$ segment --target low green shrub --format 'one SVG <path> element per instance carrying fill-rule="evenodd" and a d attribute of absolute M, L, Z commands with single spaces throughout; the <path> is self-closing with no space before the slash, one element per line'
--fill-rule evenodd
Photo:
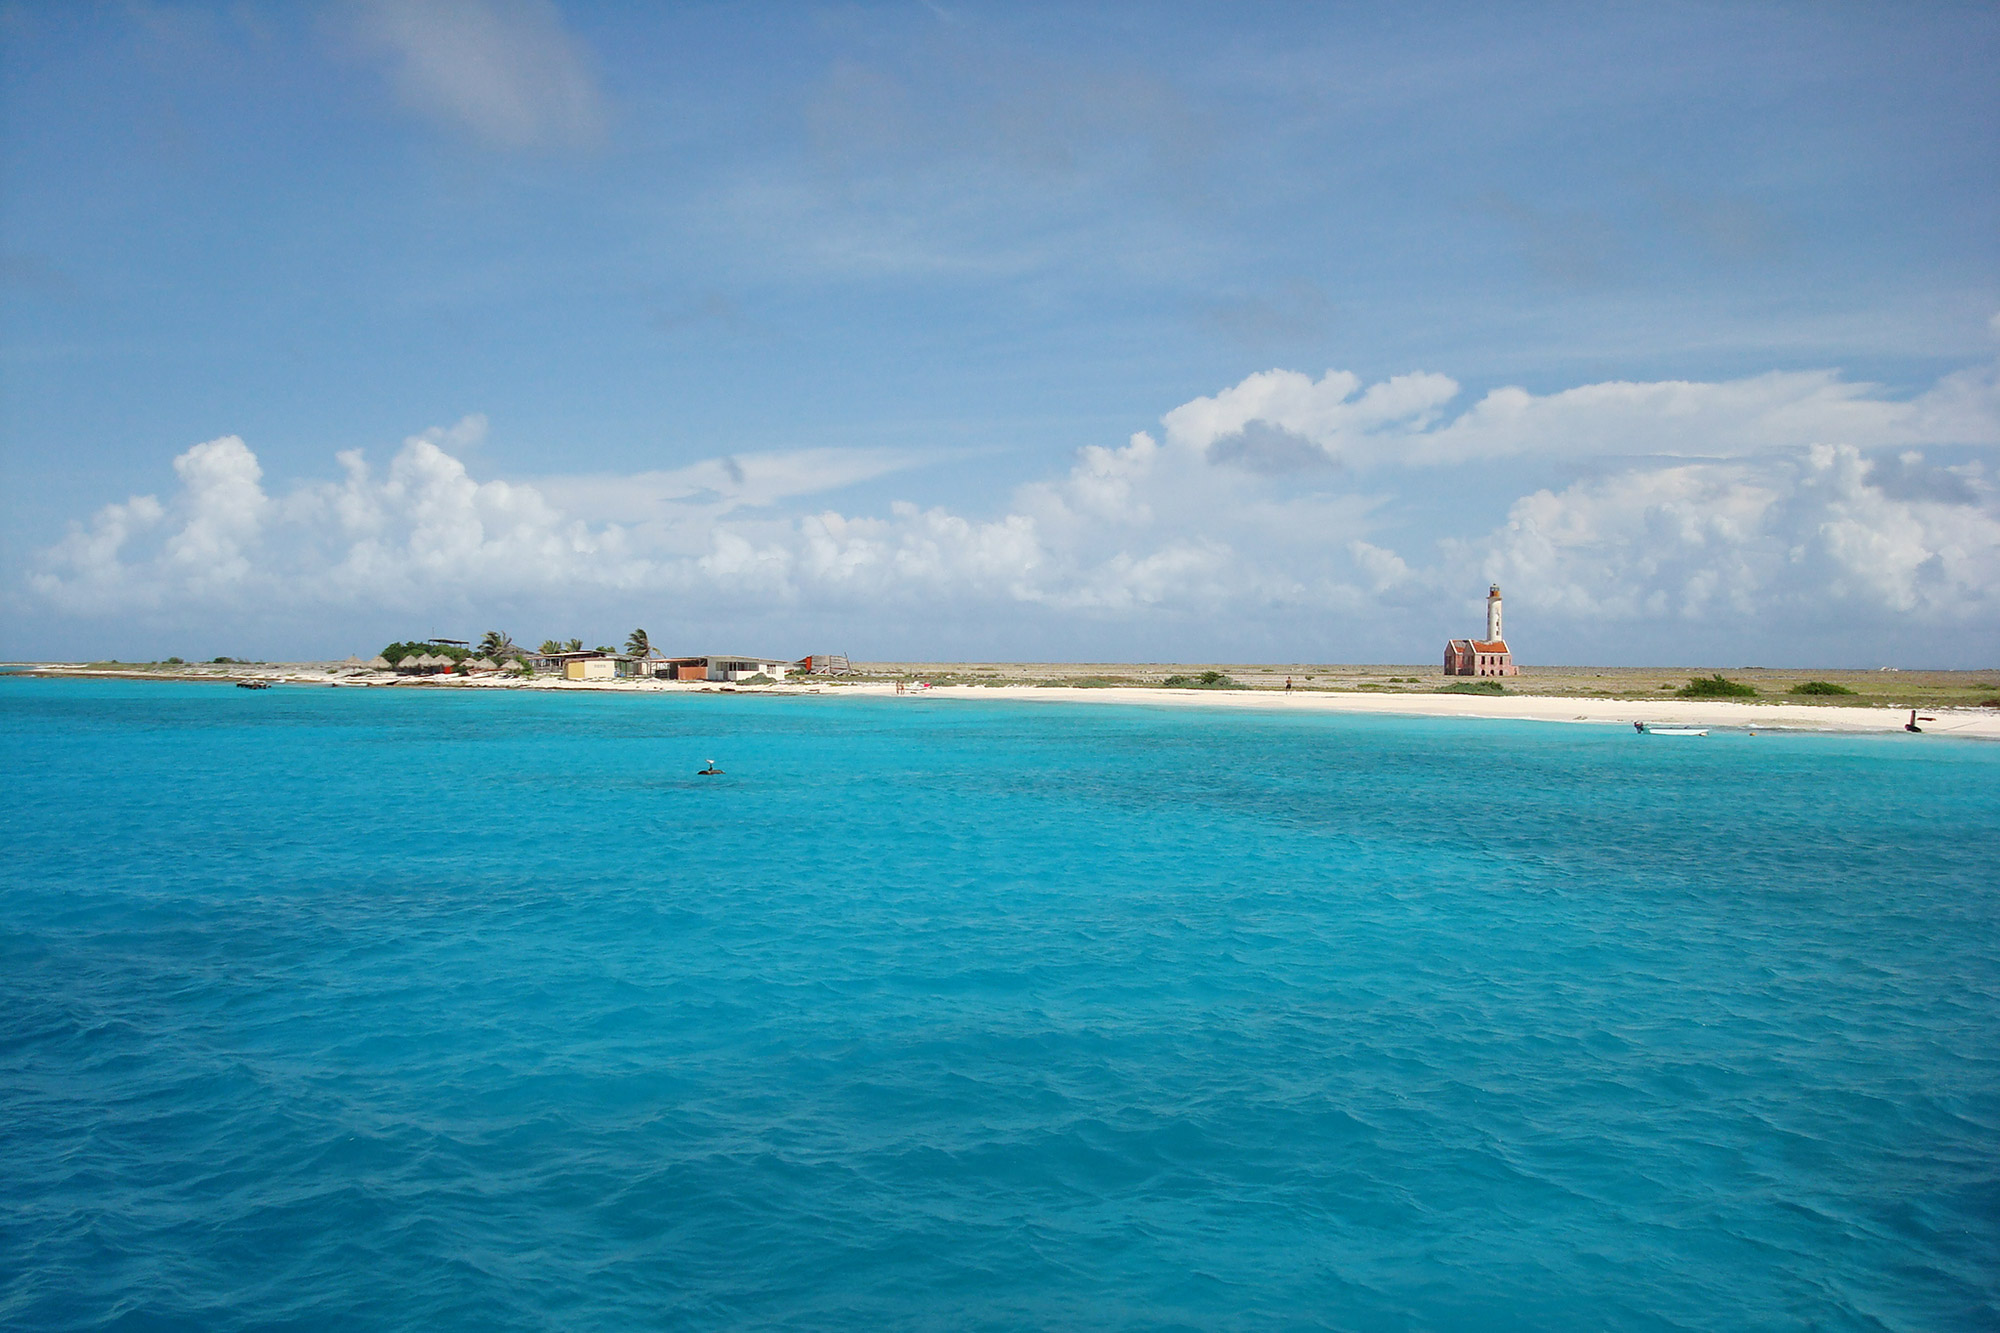
<path fill-rule="evenodd" d="M 1182 675 L 1169 676 L 1162 683 L 1166 688 L 1178 688 L 1239 689 L 1247 688 L 1224 673 L 1208 669 L 1195 678 Z"/>
<path fill-rule="evenodd" d="M 1490 695 L 1505 695 L 1509 693 L 1499 681 L 1494 679 L 1487 679 L 1475 681 L 1459 681 L 1443 686 L 1440 692 L 1459 694 Z"/>
<path fill-rule="evenodd" d="M 1852 696 L 1858 694 L 1855 690 L 1833 683 L 1814 680 L 1795 685 L 1788 692 L 1794 695 L 1819 696 Z"/>
<path fill-rule="evenodd" d="M 1754 687 L 1744 683 L 1730 680 L 1717 673 L 1711 677 L 1695 678 L 1677 692 L 1679 698 L 1712 698 L 1755 697 L 1758 692 Z"/>

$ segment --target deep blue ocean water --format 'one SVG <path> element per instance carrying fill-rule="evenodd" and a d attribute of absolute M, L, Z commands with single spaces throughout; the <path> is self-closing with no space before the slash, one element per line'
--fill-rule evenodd
<path fill-rule="evenodd" d="M 1930 737 L 1729 736 L 1677 741 L 1594 727 L 939 701 L 280 689 L 1 680 L 0 1326 L 28 1329 L 1994 1329 L 2000 1317 L 2000 749 Z"/>

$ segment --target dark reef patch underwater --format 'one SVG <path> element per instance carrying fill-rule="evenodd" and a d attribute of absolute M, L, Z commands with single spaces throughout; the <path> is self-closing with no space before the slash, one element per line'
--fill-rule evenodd
<path fill-rule="evenodd" d="M 6 870 L 0 885 L 0 1326 L 52 1330 L 829 1328 L 1992 1329 L 2000 1320 L 2000 746 L 1788 735 L 1648 745 L 1625 728 L 930 701 L 284 690 L 9 679 L 0 683 Z"/>

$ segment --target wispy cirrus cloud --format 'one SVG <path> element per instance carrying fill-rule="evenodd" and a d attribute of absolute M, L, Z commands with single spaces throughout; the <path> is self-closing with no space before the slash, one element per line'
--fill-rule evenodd
<path fill-rule="evenodd" d="M 561 14 L 549 0 L 362 0 L 353 12 L 363 45 L 383 57 L 392 88 L 406 106 L 495 148 L 514 149 L 587 146 L 600 138 L 608 119 L 607 106 L 586 47 L 565 25 Z"/>
<path fill-rule="evenodd" d="M 1281 452 L 1269 444 L 1281 435 L 1300 466 L 1321 463 L 1298 446 L 1318 451 L 1324 461 L 1362 469 L 1443 465 L 1491 458 L 1728 457 L 1838 442 L 1865 448 L 1945 444 L 2000 445 L 2000 368 L 1982 367 L 1953 373 L 1913 398 L 1892 398 L 1880 386 L 1846 379 L 1836 371 L 1776 372 L 1729 381 L 1602 382 L 1539 395 L 1518 387 L 1496 388 L 1463 410 L 1452 411 L 1461 387 L 1447 375 L 1415 372 L 1366 386 L 1350 372 L 1329 371 L 1318 380 L 1294 370 L 1255 373 L 1227 390 L 1186 403 L 1162 418 L 1170 437 L 1215 456 L 1261 466 Z"/>
<path fill-rule="evenodd" d="M 806 449 L 723 456 L 674 469 L 627 474 L 583 474 L 536 478 L 532 484 L 560 508 L 584 518 L 622 523 L 673 523 L 699 515 L 718 517 L 836 490 L 935 461 L 908 450 L 866 449 Z"/>

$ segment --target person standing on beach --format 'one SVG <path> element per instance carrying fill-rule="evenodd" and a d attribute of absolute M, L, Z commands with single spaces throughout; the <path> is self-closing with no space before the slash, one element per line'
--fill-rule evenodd
<path fill-rule="evenodd" d="M 1288 676 L 1285 683 L 1285 692 L 1290 693 L 1293 688 L 1292 678 Z"/>

